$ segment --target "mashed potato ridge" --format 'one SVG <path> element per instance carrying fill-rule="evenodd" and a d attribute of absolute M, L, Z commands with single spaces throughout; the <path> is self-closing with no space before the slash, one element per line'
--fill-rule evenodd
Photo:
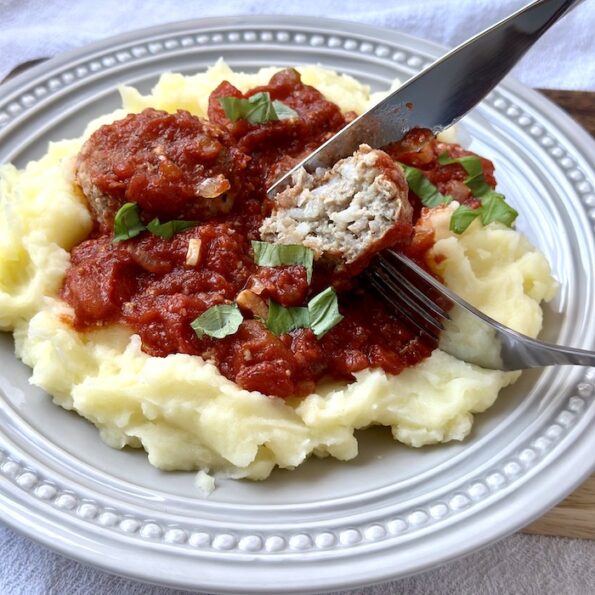
<path fill-rule="evenodd" d="M 85 138 L 99 126 L 149 106 L 170 111 L 181 108 L 204 117 L 209 93 L 224 78 L 242 90 L 266 83 L 277 69 L 266 68 L 255 74 L 234 73 L 221 61 L 206 72 L 187 77 L 177 74 L 164 74 L 151 95 L 143 96 L 132 88 L 122 88 L 124 108 L 90 123 L 82 139 L 51 143 L 47 155 L 19 171 L 9 164 L 0 168 L 0 329 L 14 331 L 17 356 L 33 369 L 31 382 L 47 391 L 61 407 L 73 409 L 96 425 L 105 441 L 113 447 L 144 447 L 152 464 L 162 469 L 202 470 L 197 484 L 209 489 L 213 486 L 205 471 L 218 472 L 234 477 L 265 479 L 275 467 L 294 468 L 312 454 L 346 460 L 356 457 L 358 447 L 353 430 L 376 424 L 390 426 L 395 439 L 412 446 L 460 440 L 469 434 L 474 414 L 492 406 L 501 388 L 515 381 L 519 374 L 483 370 L 436 350 L 430 358 L 394 377 L 378 369 L 362 371 L 353 384 L 322 384 L 317 392 L 302 399 L 283 400 L 244 390 L 222 376 L 215 366 L 194 355 L 175 354 L 162 358 L 150 357 L 142 351 L 139 337 L 118 326 L 78 334 L 64 320 L 70 308 L 56 296 L 69 263 L 69 250 L 88 235 L 92 222 L 84 198 L 73 189 L 72 163 Z M 436 230 L 437 241 L 433 249 L 434 265 L 450 287 L 490 315 L 519 331 L 536 336 L 543 320 L 539 303 L 552 297 L 556 287 L 545 258 L 519 233 L 496 223 L 484 228 L 476 221 L 461 237 L 448 231 L 449 208 L 435 210 L 426 222 Z M 374 100 L 367 89 L 352 78 L 313 66 L 299 68 L 305 82 L 314 85 L 345 111 L 362 111 Z"/>

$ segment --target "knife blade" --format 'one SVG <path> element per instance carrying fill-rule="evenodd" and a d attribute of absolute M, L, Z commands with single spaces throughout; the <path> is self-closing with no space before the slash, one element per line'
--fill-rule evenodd
<path fill-rule="evenodd" d="M 530 4 L 453 49 L 342 129 L 273 184 L 267 192 L 272 197 L 289 182 L 293 173 L 302 167 L 311 172 L 320 167 L 330 167 L 340 159 L 350 155 L 363 143 L 379 148 L 402 139 L 408 131 L 414 128 L 429 128 L 435 134 L 454 124 L 483 99 L 513 67 L 538 38 L 571 8 L 583 0 L 539 0 Z"/>

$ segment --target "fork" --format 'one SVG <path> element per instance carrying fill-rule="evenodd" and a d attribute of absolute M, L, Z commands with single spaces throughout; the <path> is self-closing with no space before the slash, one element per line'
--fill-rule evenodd
<path fill-rule="evenodd" d="M 517 332 L 501 324 L 483 313 L 441 283 L 406 256 L 391 250 L 386 250 L 378 255 L 365 274 L 371 286 L 407 320 L 440 349 L 464 361 L 489 369 L 508 371 L 552 365 L 576 365 L 595 366 L 595 352 L 543 342 Z M 476 338 L 471 347 L 466 339 L 470 337 Z"/>

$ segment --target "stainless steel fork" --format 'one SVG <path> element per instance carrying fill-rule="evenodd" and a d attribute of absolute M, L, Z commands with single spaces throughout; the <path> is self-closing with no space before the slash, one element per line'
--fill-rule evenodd
<path fill-rule="evenodd" d="M 442 350 L 460 359 L 488 369 L 513 370 L 563 364 L 595 366 L 595 352 L 542 342 L 519 333 L 501 324 L 483 313 L 446 287 L 407 257 L 388 249 L 378 256 L 366 273 L 370 285 L 404 317 Z"/>

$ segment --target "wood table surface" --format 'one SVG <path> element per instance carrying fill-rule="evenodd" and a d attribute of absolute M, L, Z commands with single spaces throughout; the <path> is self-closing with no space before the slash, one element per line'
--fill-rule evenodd
<path fill-rule="evenodd" d="M 539 519 L 523 529 L 525 533 L 561 536 L 569 537 L 595 539 L 595 473 L 579 488 L 563 501 Z M 552 90 L 538 90 L 568 113 L 595 138 L 595 92 Z M 42 60 L 29 61 L 13 70 L 5 80 L 13 77 Z"/>

